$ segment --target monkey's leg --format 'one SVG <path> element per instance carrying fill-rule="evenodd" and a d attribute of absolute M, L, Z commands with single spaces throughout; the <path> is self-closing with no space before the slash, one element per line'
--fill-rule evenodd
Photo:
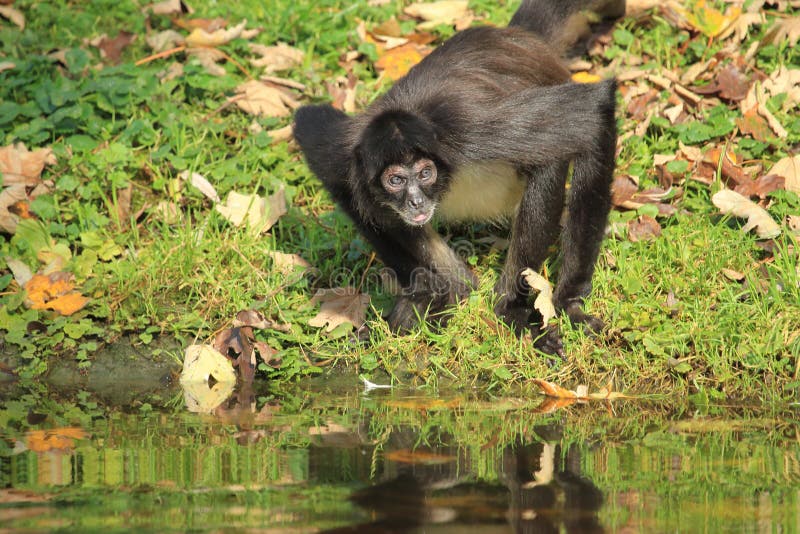
<path fill-rule="evenodd" d="M 564 206 L 564 186 L 569 165 L 563 162 L 535 168 L 528 173 L 528 182 L 512 227 L 511 243 L 503 272 L 495 288 L 499 298 L 494 311 L 517 332 L 520 336 L 536 317 L 529 298 L 529 289 L 521 277 L 521 272 L 528 267 L 538 272 L 548 253 L 548 249 L 556 240 L 559 230 L 559 220 Z M 532 332 L 536 338 L 541 332 L 538 325 L 533 321 Z M 557 352 L 558 347 L 550 347 L 550 352 Z"/>
<path fill-rule="evenodd" d="M 554 303 L 558 311 L 564 311 L 574 323 L 583 323 L 592 333 L 601 330 L 603 325 L 601 320 L 582 311 L 583 299 L 591 293 L 592 278 L 611 206 L 611 189 L 615 157 L 616 137 L 614 125 L 610 125 L 598 141 L 598 151 L 578 157 L 574 162 L 574 169 L 568 201 L 568 217 L 562 236 L 563 261 L 554 297 Z"/>

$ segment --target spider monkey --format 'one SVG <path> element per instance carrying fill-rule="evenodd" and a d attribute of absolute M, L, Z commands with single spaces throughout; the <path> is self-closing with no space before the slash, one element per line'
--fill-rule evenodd
<path fill-rule="evenodd" d="M 612 79 L 593 84 L 573 83 L 560 55 L 569 41 L 565 33 L 584 9 L 598 7 L 598 0 L 523 0 L 507 28 L 475 27 L 456 34 L 418 64 L 362 113 L 351 117 L 327 105 L 304 106 L 296 112 L 294 134 L 311 169 L 405 288 L 386 320 L 394 331 L 408 331 L 422 318 L 442 318 L 445 308 L 464 299 L 477 284 L 477 278 L 429 224 L 433 217 L 446 222 L 512 219 L 511 242 L 504 269 L 495 287 L 497 298 L 495 312 L 521 336 L 529 328 L 542 351 L 564 353 L 558 331 L 547 329 L 530 303 L 529 290 L 520 273 L 526 268 L 539 269 L 560 232 L 563 260 L 554 296 L 555 308 L 593 333 L 603 328 L 603 321 L 582 311 L 583 300 L 591 292 L 591 281 L 611 203 L 610 186 L 615 165 L 616 133 L 616 82 Z M 624 13 L 625 0 L 610 0 L 614 17 Z M 566 197 L 568 216 L 562 231 L 559 224 Z M 570 165 L 573 171 L 568 195 L 565 186 Z"/>

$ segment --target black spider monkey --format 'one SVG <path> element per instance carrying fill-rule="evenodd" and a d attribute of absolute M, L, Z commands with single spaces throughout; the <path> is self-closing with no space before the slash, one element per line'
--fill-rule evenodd
<path fill-rule="evenodd" d="M 387 321 L 395 332 L 411 329 L 421 317 L 441 317 L 444 309 L 467 296 L 478 280 L 429 223 L 435 213 L 443 221 L 469 221 L 513 218 L 511 243 L 505 267 L 495 287 L 498 298 L 494 311 L 521 336 L 528 327 L 537 339 L 545 330 L 529 299 L 529 289 L 519 275 L 526 267 L 538 271 L 559 234 L 568 170 L 572 164 L 572 178 L 567 201 L 568 217 L 562 233 L 563 261 L 554 297 L 555 308 L 593 332 L 602 328 L 603 322 L 582 310 L 583 299 L 591 292 L 591 281 L 611 203 L 610 186 L 616 159 L 615 80 L 591 84 L 572 83 L 561 58 L 566 29 L 582 9 L 596 8 L 599 0 L 524 0 L 507 28 L 477 27 L 461 31 L 430 54 L 364 112 L 351 117 L 327 105 L 304 106 L 295 115 L 294 134 L 311 169 L 405 287 Z M 550 353 L 563 351 L 557 331 L 548 331 L 537 346 Z M 614 17 L 624 13 L 625 0 L 611 0 Z"/>

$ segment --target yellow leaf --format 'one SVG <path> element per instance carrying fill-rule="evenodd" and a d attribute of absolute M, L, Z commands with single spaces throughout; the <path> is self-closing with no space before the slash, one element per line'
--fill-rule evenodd
<path fill-rule="evenodd" d="M 45 452 L 53 450 L 59 450 L 63 451 L 75 448 L 75 441 L 86 438 L 87 434 L 83 429 L 75 427 L 66 427 L 47 430 L 37 430 L 26 432 L 26 445 L 29 450 L 36 452 Z"/>
<path fill-rule="evenodd" d="M 407 44 L 394 48 L 386 52 L 375 64 L 376 68 L 382 70 L 384 75 L 388 76 L 393 81 L 402 78 L 415 65 L 421 61 L 424 57 L 415 43 L 407 43 Z"/>
<path fill-rule="evenodd" d="M 580 71 L 582 72 L 577 72 L 572 75 L 572 80 L 577 83 L 582 83 L 586 84 L 593 83 L 599 83 L 602 79 L 599 75 L 589 73 L 585 71 Z"/>
<path fill-rule="evenodd" d="M 24 286 L 27 294 L 26 303 L 31 309 L 44 310 L 48 309 L 53 310 L 63 315 L 70 315 L 80 310 L 90 301 L 72 288 L 73 284 L 69 275 L 62 272 L 56 272 L 49 275 L 35 274 Z"/>
<path fill-rule="evenodd" d="M 741 13 L 741 7 L 730 7 L 725 14 L 708 5 L 706 0 L 698 0 L 688 9 L 681 7 L 675 8 L 686 20 L 688 24 L 708 37 L 716 37 L 725 32 L 737 19 Z"/>
<path fill-rule="evenodd" d="M 556 312 L 553 302 L 553 290 L 552 286 L 543 276 L 527 267 L 521 274 L 530 288 L 539 293 L 534 301 L 534 308 L 540 312 L 542 316 L 542 324 L 547 324 L 552 318 L 556 317 Z"/>
<path fill-rule="evenodd" d="M 438 2 L 424 3 L 419 2 L 409 5 L 404 9 L 404 13 L 424 20 L 425 22 L 419 25 L 418 28 L 425 29 L 434 27 L 440 24 L 453 24 L 459 19 L 465 16 L 467 12 L 468 0 L 443 0 Z"/>

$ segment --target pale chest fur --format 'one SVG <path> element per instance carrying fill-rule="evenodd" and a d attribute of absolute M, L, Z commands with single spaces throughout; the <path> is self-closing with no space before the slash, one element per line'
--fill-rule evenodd
<path fill-rule="evenodd" d="M 437 207 L 436 212 L 439 218 L 445 221 L 478 221 L 507 219 L 515 213 L 525 188 L 525 182 L 511 165 L 504 162 L 481 162 L 459 169 L 453 176 L 450 188 Z"/>

